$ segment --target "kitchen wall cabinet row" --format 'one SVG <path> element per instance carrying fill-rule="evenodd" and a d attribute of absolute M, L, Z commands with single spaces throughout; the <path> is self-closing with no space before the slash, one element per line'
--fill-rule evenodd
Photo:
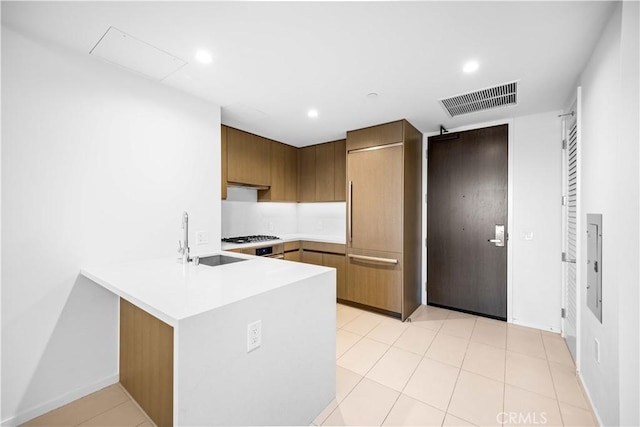
<path fill-rule="evenodd" d="M 291 202 L 315 202 L 344 201 L 346 185 L 346 141 L 344 140 L 310 146 L 301 149 L 222 125 L 221 130 L 221 160 L 222 184 L 221 193 L 222 199 L 226 199 L 228 186 L 242 186 L 258 188 L 258 201 Z"/>

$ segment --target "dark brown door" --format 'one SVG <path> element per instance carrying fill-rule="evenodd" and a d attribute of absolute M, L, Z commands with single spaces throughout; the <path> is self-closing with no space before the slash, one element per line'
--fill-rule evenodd
<path fill-rule="evenodd" d="M 507 280 L 507 201 L 508 125 L 492 127 L 432 137 L 428 141 L 427 248 L 427 303 L 506 320 L 507 308 L 506 284 Z M 497 242 L 489 242 L 496 239 L 496 225 L 503 225 L 505 232 L 502 246 Z"/>

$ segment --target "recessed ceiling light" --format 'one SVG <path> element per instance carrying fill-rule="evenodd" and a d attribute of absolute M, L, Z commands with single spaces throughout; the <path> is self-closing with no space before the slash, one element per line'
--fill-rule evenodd
<path fill-rule="evenodd" d="M 472 73 L 478 70 L 479 66 L 479 63 L 476 61 L 469 61 L 463 65 L 463 70 L 466 73 Z"/>
<path fill-rule="evenodd" d="M 204 50 L 198 50 L 195 55 L 195 59 L 199 62 L 202 63 L 207 64 L 211 63 L 213 59 L 211 54 L 208 52 Z"/>
<path fill-rule="evenodd" d="M 319 117 L 318 116 L 318 111 L 314 109 L 312 109 L 308 111 L 308 117 L 313 118 Z"/>

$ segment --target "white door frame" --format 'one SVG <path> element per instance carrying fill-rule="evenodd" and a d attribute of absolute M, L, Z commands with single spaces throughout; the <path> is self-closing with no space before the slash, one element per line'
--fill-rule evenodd
<path fill-rule="evenodd" d="M 574 111 L 576 112 L 577 150 L 576 157 L 577 168 L 576 211 L 576 252 L 575 257 L 576 273 L 576 285 L 575 289 L 576 299 L 575 303 L 576 317 L 575 333 L 576 335 L 576 351 L 575 359 L 576 371 L 580 371 L 580 365 L 581 353 L 580 349 L 581 313 L 581 268 L 578 268 L 581 264 L 580 251 L 582 238 L 581 225 L 581 170 L 581 149 L 582 145 L 581 130 L 581 122 L 582 112 L 581 108 L 582 94 L 582 88 L 578 86 L 577 90 Z M 563 263 L 562 286 L 562 307 L 566 310 L 568 306 L 567 296 L 568 294 L 567 290 L 568 286 L 567 279 L 567 263 Z M 568 206 L 563 206 L 562 215 L 563 215 L 562 226 L 562 248 L 563 252 L 567 253 L 567 243 L 566 241 L 567 229 Z M 567 196 L 566 192 L 568 184 L 567 179 L 568 153 L 568 147 L 567 150 L 563 150 L 563 166 L 562 180 L 563 196 Z M 563 316 L 561 320 L 561 334 L 566 340 L 566 320 Z M 566 138 L 566 120 L 563 124 L 563 133 L 562 137 Z"/>

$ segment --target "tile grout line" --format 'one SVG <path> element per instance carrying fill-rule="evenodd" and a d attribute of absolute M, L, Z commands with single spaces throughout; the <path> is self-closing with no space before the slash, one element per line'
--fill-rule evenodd
<path fill-rule="evenodd" d="M 404 385 L 400 391 L 393 404 L 391 407 L 380 425 L 380 426 L 384 425 L 384 423 L 387 419 L 400 398 L 404 393 L 404 391 L 411 380 L 411 379 L 417 370 L 420 364 L 425 357 L 435 338 L 439 332 L 439 329 L 438 331 L 434 337 L 429 344 L 423 355 L 421 356 L 420 360 L 416 365 L 411 374 Z M 410 328 L 406 328 L 406 330 L 394 341 L 394 345 L 400 338 L 400 337 Z M 443 417 L 443 421 L 444 423 L 444 418 L 446 418 L 446 411 L 445 413 L 445 417 Z M 408 323 L 412 324 L 414 322 L 412 321 Z M 415 353 L 407 351 L 410 353 L 415 354 Z M 431 405 L 426 404 L 430 407 Z M 393 345 L 389 348 L 393 347 Z"/>
<path fill-rule="evenodd" d="M 384 353 L 380 356 L 370 369 L 363 375 L 362 375 L 360 379 L 354 386 L 344 397 L 342 401 L 346 400 L 347 398 L 355 389 L 362 381 L 365 378 L 392 390 L 397 391 L 387 386 L 365 376 L 377 365 L 377 363 L 381 360 L 400 338 L 409 328 L 407 327 L 393 342 L 391 345 L 384 343 L 373 338 L 368 338 L 371 340 L 388 346 Z M 402 391 L 400 391 L 393 404 L 385 416 L 380 425 L 381 427 L 388 417 L 390 413 L 402 394 Z M 406 386 L 417 369 L 419 362 L 414 369 L 411 375 L 407 381 L 407 384 L 404 385 L 403 390 L 407 387 Z M 358 342 L 364 338 L 376 328 L 381 322 L 373 328 L 367 332 L 367 335 L 361 337 L 352 347 Z M 336 407 L 327 417 L 324 421 L 330 417 L 340 405 L 339 402 Z M 425 351 L 425 355 L 428 350 L 428 348 L 433 344 L 433 339 Z M 421 360 L 426 356 L 422 355 Z M 439 333 L 439 329 L 435 334 Z M 415 354 L 415 353 L 407 351 L 410 353 Z M 347 324 L 352 322 L 350 320 Z M 342 369 L 350 370 L 346 368 Z M 352 321 L 356 320 L 354 318 Z M 413 322 L 408 322 L 411 323 Z M 351 331 L 346 331 L 349 332 Z M 360 334 L 355 334 L 358 335 Z M 435 336 L 434 339 L 435 341 Z M 406 351 L 408 350 L 403 350 Z M 446 417 L 446 412 L 445 415 Z"/>
<path fill-rule="evenodd" d="M 321 427 L 323 425 L 339 407 L 341 402 L 336 401 L 336 407 L 324 418 L 320 424 Z M 338 357 L 337 357 L 335 362 L 337 368 L 337 363 L 338 359 L 342 357 L 345 354 L 354 346 L 364 338 L 364 337 L 354 333 L 360 337 L 357 341 Z M 365 376 L 361 376 L 361 377 L 351 389 L 344 397 L 342 401 L 346 400 L 347 398 L 358 385 L 362 380 Z M 338 328 L 339 330 L 343 330 L 343 327 L 350 323 L 363 313 L 360 313 L 350 321 L 345 323 L 343 326 Z M 352 372 L 352 371 L 346 368 L 342 368 Z M 357 375 L 360 374 L 353 372 Z M 346 330 L 345 330 L 347 332 L 351 332 Z"/>
<path fill-rule="evenodd" d="M 128 403 L 130 400 L 129 398 L 127 401 L 123 402 L 112 407 L 89 418 L 85 420 L 78 424 L 75 424 L 76 427 L 81 425 L 98 417 L 110 411 Z"/>
<path fill-rule="evenodd" d="M 154 422 L 146 412 L 131 395 L 121 383 L 118 383 L 118 384 L 131 401 L 136 407 L 144 416 L 146 419 L 152 426 L 157 427 L 156 423 Z M 139 425 L 144 423 L 145 422 L 138 424 Z"/>
<path fill-rule="evenodd" d="M 504 356 L 505 364 L 504 362 L 503 383 L 503 394 L 502 411 L 504 415 L 504 413 L 506 409 L 505 405 L 506 399 L 506 393 L 507 377 L 506 372 L 507 374 L 507 361 L 508 335 L 508 325 L 507 323 L 507 328 L 505 331 L 505 341 Z M 500 425 L 504 427 L 504 416 L 503 419 Z"/>
<path fill-rule="evenodd" d="M 467 356 L 467 353 L 470 342 L 470 338 L 469 338 L 466 345 L 465 349 L 465 353 L 460 365 L 456 378 L 456 380 L 448 402 L 447 407 L 445 411 L 445 418 L 446 420 L 446 415 L 449 414 L 449 408 L 450 406 L 459 380 L 460 374 L 462 371 L 462 367 Z M 475 329 L 475 322 L 472 331 L 473 334 L 473 329 Z M 450 415 L 455 416 L 458 418 L 461 418 L 453 414 Z M 443 419 L 443 423 L 444 425 L 444 421 Z M 470 424 L 474 424 L 476 423 L 472 423 Z M 447 318 L 448 320 L 448 315 Z"/>
<path fill-rule="evenodd" d="M 556 397 L 556 403 L 559 413 L 561 422 L 563 426 L 566 425 L 562 412 L 561 406 L 560 405 L 560 401 L 554 378 L 551 369 L 551 367 L 546 347 L 544 338 L 541 333 L 542 343 L 546 358 L 546 364 L 549 371 L 549 374 L 551 378 L 552 385 L 554 389 L 554 393 Z"/>

